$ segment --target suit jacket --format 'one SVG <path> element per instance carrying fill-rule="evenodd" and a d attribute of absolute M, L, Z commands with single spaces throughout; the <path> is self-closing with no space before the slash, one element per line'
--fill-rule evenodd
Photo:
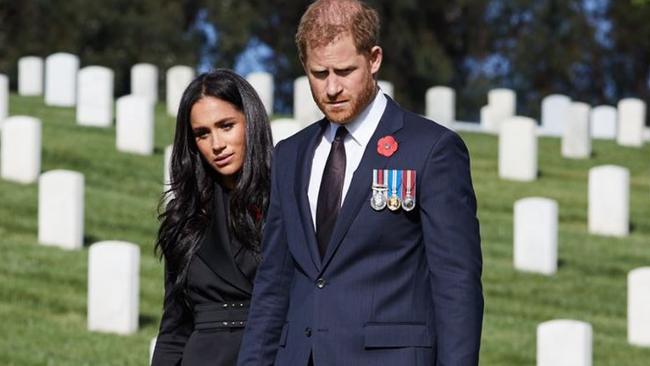
<path fill-rule="evenodd" d="M 230 237 L 227 223 L 228 211 L 228 197 L 217 183 L 214 194 L 213 209 L 210 225 L 205 232 L 199 249 L 191 261 L 188 276 L 189 295 L 193 304 L 193 315 L 183 316 L 179 306 L 169 299 L 170 282 L 167 270 L 165 277 L 165 305 L 155 349 L 152 364 L 157 366 L 176 365 L 214 365 L 233 366 L 236 362 L 246 318 L 247 308 L 252 292 L 252 280 L 255 274 L 257 262 L 252 253 L 235 240 Z"/>
<path fill-rule="evenodd" d="M 306 365 L 311 353 L 315 366 L 370 365 L 477 365 L 483 314 L 483 301 L 481 280 L 482 262 L 475 196 L 471 181 L 468 152 L 459 136 L 446 128 L 402 109 L 391 98 L 353 176 L 324 257 L 319 255 L 308 199 L 307 190 L 315 147 L 328 123 L 323 119 L 277 145 L 274 156 L 271 198 L 263 240 L 263 260 L 258 270 L 248 323 L 242 345 L 238 365 Z M 416 208 L 412 211 L 373 210 L 370 205 L 373 169 L 416 169 Z M 377 140 L 390 134 L 399 144 L 398 150 L 389 158 L 377 153 Z"/>

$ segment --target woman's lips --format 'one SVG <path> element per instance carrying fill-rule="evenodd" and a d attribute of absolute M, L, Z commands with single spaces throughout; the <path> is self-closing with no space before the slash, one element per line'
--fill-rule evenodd
<path fill-rule="evenodd" d="M 232 152 L 231 154 L 219 156 L 218 157 L 214 159 L 214 163 L 219 167 L 222 167 L 228 165 L 231 161 L 234 155 Z"/>

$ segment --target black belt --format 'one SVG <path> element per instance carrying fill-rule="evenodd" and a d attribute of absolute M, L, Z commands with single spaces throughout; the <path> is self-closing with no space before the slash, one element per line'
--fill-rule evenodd
<path fill-rule="evenodd" d="M 248 314 L 249 302 L 235 302 L 208 304 L 195 306 L 194 319 L 195 329 L 199 330 L 219 328 L 241 328 L 245 327 Z"/>

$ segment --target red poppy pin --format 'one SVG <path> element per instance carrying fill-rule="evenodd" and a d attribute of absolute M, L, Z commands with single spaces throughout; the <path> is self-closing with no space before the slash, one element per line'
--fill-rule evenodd
<path fill-rule="evenodd" d="M 398 149 L 398 144 L 396 140 L 392 136 L 388 135 L 381 138 L 378 142 L 377 147 L 377 153 L 383 156 L 388 157 L 392 156 Z"/>

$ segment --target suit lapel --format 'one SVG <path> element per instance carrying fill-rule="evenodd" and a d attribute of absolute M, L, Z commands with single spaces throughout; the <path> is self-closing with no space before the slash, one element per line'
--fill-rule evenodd
<path fill-rule="evenodd" d="M 339 246 L 353 221 L 363 204 L 369 204 L 368 197 L 370 196 L 372 180 L 372 169 L 384 169 L 390 159 L 377 154 L 377 143 L 379 139 L 387 135 L 393 134 L 403 126 L 403 113 L 395 102 L 387 96 L 387 103 L 386 108 L 374 133 L 369 141 L 359 165 L 354 173 L 344 201 L 338 216 L 331 239 L 328 245 L 320 270 L 323 271 Z"/>
<path fill-rule="evenodd" d="M 309 139 L 304 140 L 298 151 L 297 169 L 296 174 L 298 178 L 295 188 L 295 192 L 299 208 L 299 213 L 310 256 L 315 268 L 320 269 L 321 265 L 321 261 L 317 243 L 308 195 L 308 191 L 314 154 L 317 145 L 328 124 L 327 119 L 322 119 L 318 123 Z"/>
<path fill-rule="evenodd" d="M 228 228 L 222 190 L 220 184 L 215 184 L 214 197 L 213 201 L 214 203 L 210 227 L 207 229 L 200 247 L 198 254 L 211 270 L 220 277 L 238 289 L 248 294 L 252 294 L 252 285 L 248 279 L 239 271 L 236 265 L 231 251 L 230 238 L 228 232 Z"/>

